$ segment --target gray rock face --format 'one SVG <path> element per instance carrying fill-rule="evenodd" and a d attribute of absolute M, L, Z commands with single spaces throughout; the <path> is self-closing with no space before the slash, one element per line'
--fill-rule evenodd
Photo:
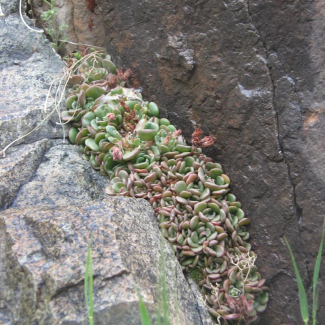
<path fill-rule="evenodd" d="M 57 144 L 49 149 L 43 157 L 42 162 L 37 168 L 32 179 L 19 190 L 13 202 L 12 207 L 19 207 L 33 205 L 62 206 L 66 206 L 83 203 L 97 199 L 104 199 L 104 191 L 109 181 L 109 178 L 101 175 L 92 168 L 89 163 L 81 158 L 76 146 L 66 144 L 62 144 L 62 140 L 56 140 Z"/>
<path fill-rule="evenodd" d="M 232 180 L 233 190 L 252 222 L 250 229 L 254 251 L 258 254 L 257 264 L 271 289 L 271 299 L 267 310 L 260 320 L 260 324 L 301 323 L 299 308 L 297 288 L 289 255 L 283 241 L 284 234 L 293 247 L 305 284 L 311 286 L 312 272 L 319 243 L 324 214 L 324 172 L 324 77 L 324 45 L 323 20 L 325 9 L 323 1 L 275 1 L 271 0 L 211 1 L 134 1 L 100 0 L 106 31 L 106 46 L 115 61 L 134 70 L 134 87 L 142 87 L 144 96 L 155 101 L 167 117 L 182 129 L 184 134 L 189 137 L 197 123 L 207 133 L 212 133 L 216 138 L 216 145 L 208 150 L 209 155 L 221 164 Z M 323 285 L 321 281 L 319 302 L 325 300 Z M 325 317 L 324 308 L 320 302 L 319 319 Z"/>
<path fill-rule="evenodd" d="M 0 287 L 0 320 L 4 324 L 88 324 L 84 304 L 84 274 L 86 253 L 91 236 L 93 240 L 94 296 L 95 324 L 140 324 L 138 301 L 135 291 L 136 284 L 151 314 L 155 315 L 159 290 L 161 243 L 161 236 L 150 204 L 145 201 L 120 197 L 103 199 L 104 188 L 107 184 L 108 178 L 93 171 L 88 162 L 83 160 L 72 145 L 57 144 L 58 139 L 45 154 L 41 164 L 28 182 L 20 188 L 11 207 L 0 213 Z M 203 307 L 203 302 L 199 305 L 169 245 L 163 240 L 166 257 L 166 269 L 172 324 L 194 324 L 209 324 L 209 317 Z M 43 140 L 33 145 L 23 146 L 19 149 L 29 153 L 13 167 L 11 174 L 4 175 L 10 180 L 15 180 L 15 172 L 24 162 L 27 172 L 39 164 L 38 158 L 49 141 Z M 0 162 L 10 164 L 3 170 L 7 170 L 18 153 L 12 149 L 7 158 Z M 8 202 L 6 193 L 1 192 L 1 200 Z M 175 298 L 177 302 L 177 310 L 174 304 Z"/>
<path fill-rule="evenodd" d="M 163 244 L 166 258 L 166 276 L 172 324 L 212 324 L 212 320 L 195 288 L 187 282 L 170 247 L 162 238 L 152 209 L 146 201 L 120 197 L 104 199 L 104 191 L 109 179 L 91 169 L 89 162 L 83 160 L 76 147 L 54 139 L 62 136 L 61 126 L 57 127 L 55 118 L 45 122 L 39 129 L 6 150 L 6 156 L 0 158 L 0 323 L 7 325 L 57 325 L 88 324 L 84 296 L 84 281 L 85 261 L 89 242 L 93 237 L 94 301 L 94 317 L 96 325 L 140 324 L 138 300 L 135 290 L 136 285 L 154 319 L 156 314 L 159 294 L 160 264 Z M 43 105 L 47 95 L 47 89 L 54 76 L 62 70 L 63 65 L 43 36 L 34 33 L 24 27 L 17 14 L 18 1 L 9 0 L 2 7 L 6 17 L 0 19 L 0 150 L 17 138 L 28 133 L 44 119 Z"/>
<path fill-rule="evenodd" d="M 45 139 L 29 145 L 22 145 L 16 148 L 10 149 L 7 158 L 0 161 L 0 208 L 8 208 L 12 203 L 20 187 L 26 183 L 33 175 L 37 169 L 39 164 L 43 158 L 45 152 L 49 144 L 49 140 Z"/>
<path fill-rule="evenodd" d="M 51 82 L 58 84 L 59 78 L 63 75 L 62 70 L 64 65 L 58 56 L 54 54 L 50 44 L 42 34 L 36 33 L 31 31 L 24 26 L 17 13 L 18 7 L 18 1 L 10 1 L 2 6 L 3 11 L 6 16 L 0 18 L 0 71 L 1 75 L 0 84 L 0 152 L 6 145 L 29 132 L 39 124 L 54 108 L 54 97 L 55 93 L 51 92 L 48 103 L 48 109 L 46 113 L 44 110 L 44 105 Z M 46 120 L 40 128 L 29 136 L 23 139 L 24 142 L 33 142 L 43 138 L 49 138 L 62 137 L 62 127 L 55 124 L 59 121 L 56 113 Z M 9 15 L 7 15 L 14 10 L 16 12 Z M 26 20 L 29 23 L 28 17 Z"/>
<path fill-rule="evenodd" d="M 92 236 L 94 240 L 92 253 L 94 274 L 94 316 L 96 324 L 140 324 L 138 301 L 134 287 L 138 286 L 151 314 L 155 313 L 158 293 L 157 285 L 160 270 L 159 259 L 161 253 L 159 232 L 155 223 L 152 209 L 148 203 L 138 200 L 115 198 L 104 202 L 90 202 L 74 206 L 48 207 L 33 207 L 29 206 L 18 209 L 8 209 L 0 214 L 1 250 L 1 270 L 0 275 L 1 293 L 0 320 L 5 324 L 88 324 L 84 304 L 84 272 L 87 247 Z M 168 267 L 167 278 L 172 303 L 175 296 L 178 301 L 178 312 L 179 324 L 204 324 L 197 313 L 191 311 L 197 304 L 195 298 L 178 265 L 169 246 L 165 246 Z M 175 307 L 171 314 L 172 323 L 176 324 Z"/>

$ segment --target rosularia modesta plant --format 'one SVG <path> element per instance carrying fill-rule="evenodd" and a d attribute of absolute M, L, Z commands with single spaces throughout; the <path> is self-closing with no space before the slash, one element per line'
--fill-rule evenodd
<path fill-rule="evenodd" d="M 212 145 L 214 141 L 212 136 L 202 137 L 203 131 L 197 128 L 192 135 L 191 144 L 187 144 L 181 132 L 165 118 L 159 118 L 159 107 L 153 102 L 148 102 L 143 99 L 141 93 L 125 86 L 131 70 L 122 71 L 116 68 L 109 56 L 102 54 L 95 54 L 80 62 L 74 70 L 74 74 L 69 80 L 70 89 L 66 102 L 66 110 L 61 113 L 62 122 L 70 122 L 72 126 L 69 132 L 70 141 L 79 146 L 84 158 L 89 161 L 93 168 L 110 177 L 110 182 L 105 192 L 109 195 L 129 196 L 148 200 L 154 209 L 162 234 L 170 243 L 184 271 L 197 281 L 201 288 L 209 311 L 219 323 L 236 324 L 249 324 L 256 320 L 259 314 L 266 309 L 268 298 L 268 289 L 255 264 L 256 255 L 252 252 L 247 227 L 250 221 L 246 216 L 235 196 L 230 191 L 230 179 L 223 171 L 222 166 L 203 154 L 201 148 Z"/>

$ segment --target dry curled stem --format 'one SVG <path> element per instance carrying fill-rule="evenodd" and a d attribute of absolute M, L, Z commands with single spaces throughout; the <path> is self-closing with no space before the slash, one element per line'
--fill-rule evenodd
<path fill-rule="evenodd" d="M 44 122 L 56 112 L 57 112 L 60 121 L 56 123 L 62 126 L 70 121 L 62 123 L 60 113 L 60 106 L 63 99 L 65 95 L 65 92 L 69 79 L 74 71 L 77 69 L 79 64 L 92 57 L 96 58 L 96 55 L 100 52 L 96 51 L 89 54 L 77 61 L 71 66 L 69 68 L 65 67 L 63 69 L 60 73 L 55 76 L 51 83 L 49 87 L 44 105 L 44 112 L 46 112 L 48 107 L 48 101 L 51 96 L 51 91 L 57 77 L 62 73 L 63 73 L 59 81 L 56 86 L 55 94 L 54 99 L 54 107 L 50 113 L 45 116 L 45 117 L 36 127 L 26 134 L 18 138 L 13 141 L 0 151 L 0 153 L 4 157 L 7 150 L 14 144 L 31 134 L 42 126 Z M 63 141 L 65 141 L 65 134 L 63 131 Z M 74 117 L 72 115 L 71 119 Z"/>
<path fill-rule="evenodd" d="M 255 264 L 255 263 L 257 256 L 256 254 L 250 251 L 250 252 L 238 254 L 229 254 L 230 262 L 232 264 L 238 267 L 240 273 L 241 273 L 242 276 L 243 274 L 244 269 L 248 268 L 248 271 L 244 279 L 244 283 L 247 283 L 248 275 L 249 277 L 251 269 Z"/>
<path fill-rule="evenodd" d="M 4 17 L 5 16 L 2 10 L 1 5 L 1 0 L 0 3 L 0 17 Z"/>
<path fill-rule="evenodd" d="M 24 19 L 22 12 L 22 0 L 20 0 L 19 7 L 19 11 L 20 17 L 22 21 L 26 27 L 34 32 L 40 33 L 44 33 L 44 31 L 42 30 L 32 28 L 29 26 L 27 24 Z M 0 3 L 0 17 L 1 15 L 1 5 Z M 2 15 L 4 16 L 3 13 Z"/>

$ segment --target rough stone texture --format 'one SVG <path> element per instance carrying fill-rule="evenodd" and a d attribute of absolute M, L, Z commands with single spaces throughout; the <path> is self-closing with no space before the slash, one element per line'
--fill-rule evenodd
<path fill-rule="evenodd" d="M 12 205 L 14 207 L 19 207 L 31 205 L 66 206 L 89 201 L 96 199 L 101 199 L 105 197 L 104 191 L 109 182 L 109 178 L 102 175 L 95 171 L 90 165 L 88 161 L 81 159 L 77 146 L 66 144 L 62 144 L 62 140 L 57 140 L 56 145 L 52 147 L 46 152 L 40 165 L 38 163 L 36 172 L 33 174 L 33 178 L 18 191 Z"/>
<path fill-rule="evenodd" d="M 107 181 L 107 177 L 97 174 L 74 150 L 75 146 L 58 144 L 51 147 L 44 157 L 42 162 L 30 181 L 21 187 L 12 207 L 0 213 L 0 324 L 87 324 L 84 303 L 84 290 L 83 286 L 85 261 L 88 244 L 92 235 L 94 242 L 93 247 L 95 324 L 140 324 L 137 297 L 134 288 L 134 283 L 138 286 L 150 312 L 154 315 L 159 290 L 157 285 L 160 271 L 161 237 L 153 212 L 149 204 L 143 200 L 131 199 L 121 197 L 98 200 Z M 174 298 L 177 297 L 179 324 L 209 324 L 209 317 L 204 310 L 197 302 L 192 290 L 184 276 L 169 245 L 163 240 L 166 257 L 167 282 L 170 294 L 170 302 L 172 323 L 176 325 Z"/>
<path fill-rule="evenodd" d="M 84 303 L 84 290 L 83 286 L 85 261 L 88 244 L 92 235 L 94 240 L 92 252 L 94 275 L 94 316 L 96 324 L 140 324 L 138 301 L 134 288 L 135 283 L 139 288 L 150 312 L 155 313 L 154 303 L 158 294 L 157 283 L 159 276 L 160 236 L 149 204 L 136 200 L 118 198 L 107 201 L 89 203 L 85 205 L 51 208 L 46 207 L 40 208 L 25 207 L 20 209 L 8 209 L 0 214 L 1 250 L 0 283 L 2 289 L 0 295 L 0 319 L 3 324 L 87 324 Z M 203 324 L 196 312 L 190 312 L 197 303 L 169 246 L 166 245 L 169 290 L 179 297 L 178 304 L 179 324 Z M 176 324 L 175 312 L 172 323 Z"/>
<path fill-rule="evenodd" d="M 51 46 L 44 36 L 38 33 L 32 32 L 24 26 L 17 13 L 18 9 L 18 1 L 11 0 L 2 5 L 3 12 L 6 16 L 0 18 L 0 129 L 1 136 L 0 139 L 0 152 L 6 145 L 29 132 L 39 124 L 53 108 L 53 99 L 49 99 L 49 108 L 47 112 L 44 112 L 44 105 L 50 84 L 54 78 L 61 74 L 64 64 L 60 59 L 53 51 Z M 62 127 L 56 125 L 58 118 L 56 113 L 43 123 L 41 128 L 29 136 L 23 139 L 24 142 L 32 142 L 44 138 L 49 138 L 62 137 Z M 29 24 L 29 18 L 25 19 Z M 59 82 L 56 78 L 55 83 Z"/>
<path fill-rule="evenodd" d="M 300 266 L 305 272 L 305 282 L 310 288 L 312 281 L 313 270 L 320 240 L 321 225 L 323 221 L 325 208 L 325 170 L 324 166 L 325 156 L 324 132 L 325 114 L 325 88 L 324 79 L 325 67 L 324 28 L 325 6 L 324 1 L 314 1 L 290 2 L 285 4 L 280 1 L 250 1 L 250 11 L 252 20 L 258 31 L 264 48 L 273 88 L 273 106 L 276 112 L 279 144 L 283 155 L 293 193 L 293 203 L 294 215 L 298 223 L 298 238 L 302 253 Z M 319 287 L 320 297 L 319 319 L 323 319 L 325 315 L 325 309 L 324 276 Z M 282 302 L 281 307 L 287 308 L 286 304 Z M 260 18 L 267 19 L 268 25 Z"/>
<path fill-rule="evenodd" d="M 136 1 L 100 0 L 105 25 L 107 50 L 116 62 L 134 70 L 134 86 L 143 88 L 144 97 L 156 101 L 163 113 L 189 137 L 197 123 L 206 132 L 216 136 L 216 143 L 207 153 L 222 165 L 232 180 L 233 191 L 241 202 L 247 215 L 252 221 L 251 231 L 253 248 L 258 254 L 257 264 L 271 289 L 271 298 L 268 309 L 261 317 L 260 324 L 301 323 L 299 308 L 297 288 L 289 255 L 283 241 L 284 234 L 292 245 L 305 283 L 310 288 L 315 257 L 317 253 L 324 214 L 325 177 L 324 158 L 324 80 L 325 36 L 323 27 L 325 11 L 324 1 L 237 0 L 215 1 L 210 0 Z M 320 277 L 319 320 L 325 317 L 323 276 Z"/>
<path fill-rule="evenodd" d="M 85 0 L 56 0 L 57 18 L 58 25 L 65 24 L 69 26 L 68 28 L 64 30 L 64 35 L 70 42 L 86 44 L 104 48 L 105 44 L 105 35 L 104 26 L 101 17 L 101 9 L 96 5 L 93 13 L 87 9 L 87 4 Z M 37 24 L 46 29 L 44 22 L 39 15 L 50 7 L 41 0 L 32 0 L 32 10 L 34 18 L 37 19 Z M 71 44 L 65 44 L 59 52 L 66 53 L 70 53 L 76 49 L 76 46 Z"/>
<path fill-rule="evenodd" d="M 22 145 L 17 148 L 9 149 L 6 159 L 0 159 L 0 209 L 6 208 L 11 205 L 20 187 L 26 183 L 32 177 L 39 165 L 49 144 L 49 140 L 45 139 L 29 145 Z"/>

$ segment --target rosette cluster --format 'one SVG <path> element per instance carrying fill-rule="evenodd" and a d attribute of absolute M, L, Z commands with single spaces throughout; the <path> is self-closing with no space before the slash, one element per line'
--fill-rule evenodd
<path fill-rule="evenodd" d="M 66 102 L 67 110 L 62 113 L 62 119 L 73 123 L 69 133 L 70 141 L 79 145 L 85 159 L 89 160 L 92 166 L 102 173 L 110 176 L 111 181 L 106 191 L 107 195 L 121 195 L 147 199 L 154 209 L 162 234 L 170 243 L 184 271 L 199 283 L 210 313 L 221 323 L 243 324 L 255 321 L 260 313 L 265 310 L 268 299 L 268 288 L 264 285 L 265 281 L 257 271 L 255 264 L 256 255 L 251 251 L 251 246 L 247 241 L 250 237 L 246 226 L 250 223 L 235 196 L 230 191 L 230 179 L 223 171 L 222 166 L 203 154 L 201 148 L 214 142 L 212 136 L 200 139 L 201 131 L 197 130 L 193 133 L 192 145 L 187 144 L 180 131 L 165 118 L 159 118 L 159 109 L 155 103 L 144 101 L 140 93 L 132 89 L 124 87 L 123 73 L 115 67 L 108 57 L 101 55 L 87 60 L 79 66 L 75 75 L 68 81 L 72 87 Z"/>

